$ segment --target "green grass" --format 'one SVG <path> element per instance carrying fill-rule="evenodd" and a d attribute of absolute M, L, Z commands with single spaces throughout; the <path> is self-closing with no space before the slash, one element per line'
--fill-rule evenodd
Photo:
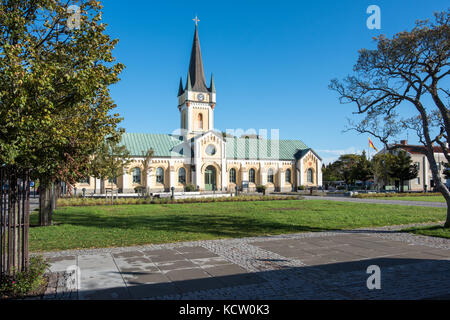
<path fill-rule="evenodd" d="M 417 193 L 413 194 L 407 193 L 388 193 L 386 194 L 380 193 L 378 194 L 360 194 L 353 196 L 356 198 L 370 199 L 391 200 L 411 201 L 434 202 L 440 202 L 445 203 L 444 197 L 439 193 Z"/>
<path fill-rule="evenodd" d="M 445 228 L 442 226 L 431 226 L 433 227 L 414 228 L 406 229 L 402 231 L 413 233 L 419 235 L 423 235 L 435 237 L 446 238 L 450 239 L 450 228 Z"/>
<path fill-rule="evenodd" d="M 427 222 L 438 222 L 444 220 L 446 212 L 445 208 L 428 208 L 388 205 L 360 204 L 318 200 L 314 201 L 286 200 L 287 201 L 205 203 L 199 204 L 164 204 L 86 207 L 70 207 L 58 209 L 54 216 L 55 227 L 33 227 L 30 231 L 30 248 L 33 252 L 88 248 L 128 246 L 146 244 L 153 244 L 197 240 L 241 237 L 330 230 Z M 35 212 L 30 219 L 32 223 L 37 224 L 37 215 Z"/>
<path fill-rule="evenodd" d="M 403 196 L 401 197 L 385 197 L 387 198 L 381 197 L 377 197 L 374 199 L 387 200 L 394 200 L 409 201 L 413 201 L 432 202 L 440 202 L 445 203 L 445 200 L 443 196 Z"/>

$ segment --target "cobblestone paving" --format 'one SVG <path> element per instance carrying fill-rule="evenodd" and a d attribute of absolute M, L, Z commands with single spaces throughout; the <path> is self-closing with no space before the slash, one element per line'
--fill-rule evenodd
<path fill-rule="evenodd" d="M 46 299 L 225 299 L 396 299 L 450 299 L 450 240 L 396 232 L 406 226 L 398 226 L 349 231 L 306 233 L 264 237 L 190 242 L 122 248 L 59 252 L 45 254 L 52 260 L 52 270 L 56 276 L 48 290 Z M 367 266 L 378 265 L 381 269 L 381 290 L 369 290 L 366 284 L 368 277 Z M 63 272 L 70 266 L 80 267 L 80 291 L 65 289 L 65 283 L 72 278 Z"/>

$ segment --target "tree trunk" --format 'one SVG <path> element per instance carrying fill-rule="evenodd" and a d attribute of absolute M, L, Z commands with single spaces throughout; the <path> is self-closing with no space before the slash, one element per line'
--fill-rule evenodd
<path fill-rule="evenodd" d="M 54 202 L 51 195 L 55 193 L 52 190 L 52 184 L 41 184 L 41 188 L 39 196 L 39 226 L 50 226 L 52 223 L 52 216 L 54 208 Z"/>
<path fill-rule="evenodd" d="M 447 216 L 446 221 L 444 227 L 446 228 L 450 228 L 450 200 L 447 200 Z"/>

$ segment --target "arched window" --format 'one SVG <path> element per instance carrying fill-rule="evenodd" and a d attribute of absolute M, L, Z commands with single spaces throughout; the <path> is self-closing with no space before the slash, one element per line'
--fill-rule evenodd
<path fill-rule="evenodd" d="M 268 183 L 274 183 L 274 173 L 273 169 L 269 169 L 268 172 L 268 177 L 267 175 Z"/>
<path fill-rule="evenodd" d="M 136 167 L 132 171 L 132 175 L 133 183 L 135 183 L 140 184 L 141 182 L 141 169 Z"/>
<path fill-rule="evenodd" d="M 157 168 L 156 173 L 156 182 L 162 184 L 164 183 L 164 169 L 162 168 Z"/>
<path fill-rule="evenodd" d="M 291 170 L 289 169 L 287 169 L 285 173 L 285 180 L 287 183 L 291 183 Z"/>
<path fill-rule="evenodd" d="M 250 169 L 249 172 L 249 182 L 252 183 L 256 183 L 256 174 L 255 169 Z"/>
<path fill-rule="evenodd" d="M 236 171 L 233 167 L 233 169 L 231 169 L 229 175 L 229 179 L 230 183 L 232 183 L 236 184 Z"/>
<path fill-rule="evenodd" d="M 201 114 L 198 114 L 198 129 L 201 129 L 202 131 L 203 127 L 203 114 L 199 113 Z"/>
<path fill-rule="evenodd" d="M 307 172 L 307 181 L 308 183 L 312 183 L 314 182 L 313 171 L 312 169 L 308 169 Z"/>
<path fill-rule="evenodd" d="M 185 184 L 186 182 L 186 172 L 185 168 L 180 168 L 178 172 L 178 182 L 182 184 Z"/>

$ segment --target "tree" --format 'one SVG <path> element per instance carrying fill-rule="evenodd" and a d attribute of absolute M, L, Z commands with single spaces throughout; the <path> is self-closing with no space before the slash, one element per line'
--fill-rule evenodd
<path fill-rule="evenodd" d="M 387 153 L 380 153 L 376 155 L 372 158 L 372 166 L 374 175 L 377 179 L 378 184 L 382 181 L 382 186 L 384 191 L 390 180 L 393 178 L 390 176 L 391 168 L 395 160 L 395 155 L 385 152 Z"/>
<path fill-rule="evenodd" d="M 354 166 L 352 175 L 355 180 L 359 180 L 363 182 L 365 187 L 367 187 L 367 181 L 368 181 L 373 178 L 373 171 L 372 164 L 367 158 L 365 151 L 363 151 L 362 155 L 360 155 L 356 162 L 355 166 Z"/>
<path fill-rule="evenodd" d="M 144 160 L 142 160 L 143 168 L 144 185 L 146 192 L 147 196 L 149 194 L 149 190 L 148 179 L 147 179 L 150 169 L 151 162 L 153 157 L 154 157 L 154 151 L 153 149 L 149 149 L 144 155 Z"/>
<path fill-rule="evenodd" d="M 113 40 L 105 33 L 106 25 L 102 23 L 100 1 L 71 1 L 79 7 L 79 25 L 73 24 L 74 13 L 68 10 L 69 1 L 58 0 L 36 0 L 20 1 L 0 0 L 0 163 L 11 165 L 21 168 L 32 168 L 33 179 L 39 179 L 41 188 L 46 195 L 41 203 L 40 218 L 41 225 L 51 225 L 51 192 L 44 191 L 51 188 L 55 181 L 64 181 L 71 185 L 87 174 L 91 156 L 97 146 L 101 144 L 105 137 L 112 134 L 121 120 L 118 115 L 111 112 L 115 107 L 107 87 L 119 81 L 118 77 L 125 66 L 116 62 L 111 53 L 119 40 Z"/>
<path fill-rule="evenodd" d="M 323 180 L 326 182 L 334 182 L 338 181 L 343 180 L 343 178 L 339 169 L 335 161 L 332 163 L 331 163 L 326 166 L 324 164 L 323 173 Z"/>
<path fill-rule="evenodd" d="M 372 50 L 365 49 L 359 50 L 359 57 L 354 69 L 354 74 L 341 81 L 334 79 L 330 85 L 330 89 L 337 91 L 340 96 L 341 103 L 350 103 L 356 105 L 357 109 L 356 113 L 362 117 L 357 123 L 350 122 L 351 129 L 364 134 L 368 133 L 378 138 L 385 146 L 389 146 L 389 141 L 404 130 L 412 130 L 417 133 L 419 140 L 423 144 L 437 190 L 441 192 L 447 203 L 447 218 L 445 226 L 450 228 L 450 191 L 441 179 L 434 155 L 435 149 L 432 144 L 437 143 L 442 149 L 447 161 L 450 162 L 448 144 L 450 140 L 450 120 L 449 101 L 450 93 L 446 84 L 450 71 L 449 57 L 450 53 L 450 10 L 436 14 L 434 24 L 428 21 L 418 21 L 413 29 L 409 32 L 400 32 L 390 39 L 383 35 L 376 38 L 377 48 Z M 414 116 L 401 117 L 399 113 L 405 114 L 404 109 Z"/>
<path fill-rule="evenodd" d="M 103 181 L 108 179 L 111 186 L 112 192 L 114 188 L 114 180 L 123 175 L 123 170 L 129 163 L 129 152 L 124 145 L 118 143 L 120 135 L 115 135 L 117 136 L 107 138 L 97 149 L 93 155 L 90 165 L 90 175 Z"/>
<path fill-rule="evenodd" d="M 343 178 L 343 179 L 347 185 L 351 185 L 355 183 L 356 179 L 355 174 L 355 168 L 359 160 L 360 156 L 359 156 L 355 154 L 348 154 L 344 155 L 341 155 L 337 163 L 340 173 Z"/>
<path fill-rule="evenodd" d="M 411 157 L 407 153 L 407 152 L 403 150 L 399 150 L 395 155 L 389 169 L 389 175 L 394 179 L 398 180 L 400 183 L 400 191 L 404 193 L 404 182 L 413 179 L 417 178 L 418 174 L 418 169 L 416 165 L 412 163 Z"/>

